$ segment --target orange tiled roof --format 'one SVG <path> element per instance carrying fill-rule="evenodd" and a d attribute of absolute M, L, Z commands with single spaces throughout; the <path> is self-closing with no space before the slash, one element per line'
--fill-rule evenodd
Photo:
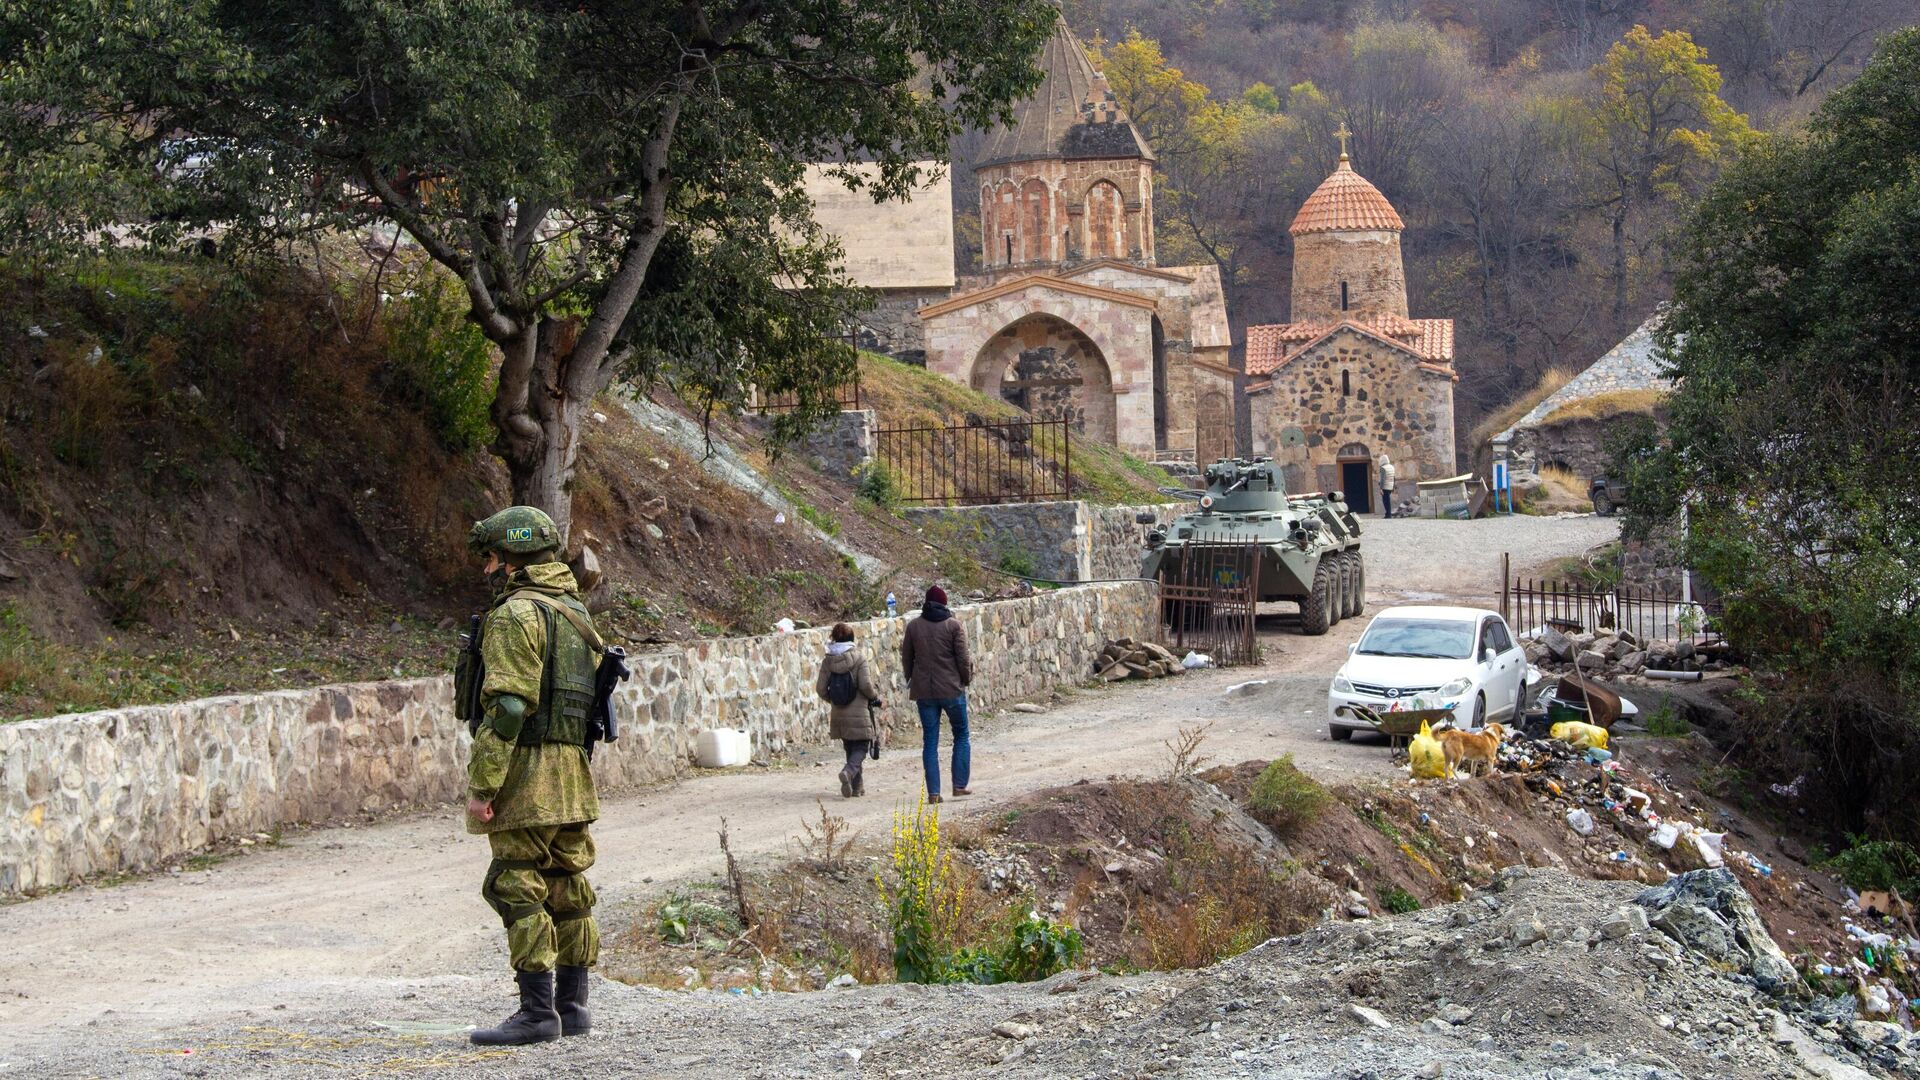
<path fill-rule="evenodd" d="M 1388 315 L 1381 319 L 1362 322 L 1357 320 L 1334 324 L 1309 322 L 1256 325 L 1247 328 L 1245 372 L 1251 376 L 1269 374 L 1282 367 L 1328 333 L 1342 325 L 1348 325 L 1393 341 L 1431 367 L 1450 367 L 1453 359 L 1453 321 L 1449 319 L 1408 319 Z"/>
<path fill-rule="evenodd" d="M 1404 222 L 1383 194 L 1368 181 L 1352 170 L 1344 155 L 1338 167 L 1303 203 L 1289 229 L 1291 235 L 1338 231 L 1404 230 Z"/>

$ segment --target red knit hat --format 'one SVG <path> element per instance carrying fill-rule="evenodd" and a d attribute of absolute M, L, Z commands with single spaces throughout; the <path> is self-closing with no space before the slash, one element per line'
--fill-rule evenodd
<path fill-rule="evenodd" d="M 948 602 L 948 597 L 944 590 L 938 585 L 929 586 L 924 600 L 928 603 L 936 603 L 944 605 Z"/>

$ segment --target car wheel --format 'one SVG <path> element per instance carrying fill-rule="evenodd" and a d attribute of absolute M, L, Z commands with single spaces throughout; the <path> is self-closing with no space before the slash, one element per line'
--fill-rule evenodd
<path fill-rule="evenodd" d="M 1353 734 L 1353 730 L 1348 728 L 1330 725 L 1329 730 L 1330 738 L 1334 741 L 1350 741 Z"/>
<path fill-rule="evenodd" d="M 1485 694 L 1478 694 L 1476 697 L 1469 730 L 1477 731 L 1484 727 L 1486 708 Z"/>
<path fill-rule="evenodd" d="M 1522 670 L 1517 690 L 1513 713 L 1509 720 L 1511 725 L 1517 728 L 1524 725 L 1527 708 L 1527 688 L 1526 673 Z"/>
<path fill-rule="evenodd" d="M 1614 509 L 1613 503 L 1605 489 L 1594 493 L 1592 499 L 1595 513 L 1600 516 L 1612 516 Z"/>

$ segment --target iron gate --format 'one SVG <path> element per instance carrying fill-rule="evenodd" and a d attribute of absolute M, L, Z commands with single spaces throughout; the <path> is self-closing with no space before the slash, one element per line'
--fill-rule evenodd
<path fill-rule="evenodd" d="M 1258 663 L 1261 654 L 1255 631 L 1262 546 L 1233 541 L 1198 538 L 1180 545 L 1177 559 L 1170 550 L 1158 573 L 1165 636 L 1180 656 L 1191 650 L 1209 655 L 1218 666 Z"/>

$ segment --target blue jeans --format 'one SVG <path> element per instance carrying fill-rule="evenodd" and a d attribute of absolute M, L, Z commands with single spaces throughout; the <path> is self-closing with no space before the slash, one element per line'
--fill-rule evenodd
<path fill-rule="evenodd" d="M 945 712 L 953 732 L 952 767 L 953 784 L 956 789 L 968 787 L 970 776 L 970 744 L 966 696 L 952 698 L 916 701 L 923 734 L 923 766 L 928 795 L 939 795 L 941 791 L 939 756 L 940 715 Z"/>

